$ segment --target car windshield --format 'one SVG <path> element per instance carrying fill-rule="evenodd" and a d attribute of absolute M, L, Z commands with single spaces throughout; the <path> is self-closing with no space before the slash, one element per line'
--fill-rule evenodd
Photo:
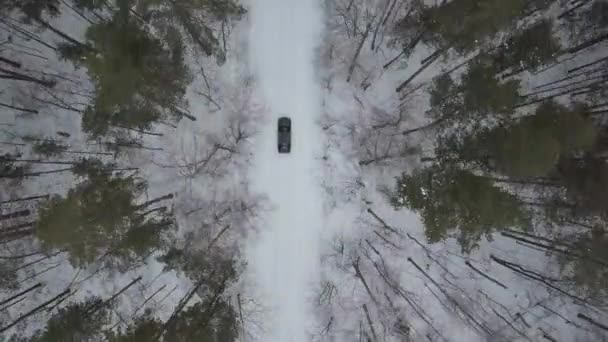
<path fill-rule="evenodd" d="M 279 127 L 279 131 L 282 132 L 288 132 L 289 130 L 289 128 L 284 126 L 280 126 L 282 127 Z"/>

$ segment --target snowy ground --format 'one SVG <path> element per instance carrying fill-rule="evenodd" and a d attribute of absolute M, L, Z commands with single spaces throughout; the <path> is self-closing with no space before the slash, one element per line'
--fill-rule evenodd
<path fill-rule="evenodd" d="M 137 150 L 120 162 L 130 166 L 138 166 L 151 184 L 150 198 L 176 191 L 176 209 L 183 232 L 194 232 L 205 249 L 228 222 L 232 227 L 217 244 L 228 250 L 244 242 L 249 269 L 243 282 L 228 291 L 227 295 L 237 294 L 245 312 L 243 342 L 356 341 L 368 327 L 362 306 L 369 308 L 370 320 L 383 341 L 400 341 L 392 327 L 401 316 L 410 323 L 412 337 L 417 340 L 484 341 L 487 336 L 474 330 L 460 311 L 407 261 L 408 256 L 423 266 L 433 278 L 473 316 L 497 332 L 491 341 L 540 340 L 544 330 L 562 342 L 586 336 L 562 317 L 573 319 L 579 308 L 535 283 L 523 280 L 489 261 L 489 254 L 516 259 L 538 270 L 548 270 L 551 259 L 541 253 L 522 253 L 519 247 L 499 236 L 492 242 L 482 242 L 480 249 L 464 257 L 453 239 L 431 246 L 424 244 L 424 229 L 417 215 L 406 210 L 393 211 L 380 190 L 394 184 L 393 176 L 418 165 L 418 159 L 403 154 L 401 148 L 420 145 L 418 136 L 394 144 L 387 140 L 388 132 L 413 128 L 425 123 L 424 113 L 428 100 L 423 87 L 402 110 L 394 87 L 412 74 L 432 51 L 421 45 L 406 63 L 396 63 L 386 70 L 381 66 L 400 52 L 388 44 L 390 32 L 378 34 L 379 48 L 373 51 L 368 38 L 360 52 L 350 82 L 345 81 L 361 38 L 352 34 L 351 20 L 334 12 L 348 7 L 352 0 L 327 2 L 336 8 L 322 10 L 317 0 L 250 0 L 247 18 L 236 25 L 229 41 L 228 62 L 222 67 L 191 53 L 193 70 L 204 69 L 210 88 L 199 74 L 188 91 L 191 111 L 199 121 L 182 120 L 177 129 L 155 127 L 165 137 L 147 137 L 144 145 L 165 147 L 164 152 L 146 153 Z M 79 291 L 77 297 L 93 292 L 106 297 L 134 276 L 144 274 L 143 286 L 124 297 L 119 312 L 128 315 L 144 298 L 161 285 L 166 285 L 167 299 L 153 305 L 165 317 L 191 283 L 171 272 L 158 277 L 162 265 L 155 262 L 111 282 L 105 272 L 89 279 L 95 269 L 78 271 L 71 268 L 61 255 L 37 268 L 38 280 L 49 283 L 34 301 L 26 301 L 14 307 L 13 317 L 74 282 Z M 45 126 L 24 116 L 3 119 L 2 123 L 16 123 L 18 134 L 52 135 L 59 129 L 71 132 L 70 145 L 87 146 L 73 114 L 46 108 Z M 292 154 L 278 155 L 276 145 L 276 118 L 289 115 L 293 121 Z M 24 196 L 40 192 L 63 193 L 73 179 L 54 178 L 33 183 Z M 359 20 L 378 20 L 384 16 L 386 1 L 371 2 L 356 0 L 354 6 L 369 14 Z M 433 75 L 458 63 L 453 61 L 435 65 L 417 77 L 411 88 L 427 82 Z M 509 286 L 508 292 L 465 267 L 465 259 Z M 405 237 L 391 236 L 387 229 L 366 212 L 369 207 Z M 372 125 L 394 121 L 397 114 L 403 114 L 402 125 L 377 131 Z M 387 27 L 408 10 L 405 4 L 387 15 Z M 73 75 L 71 67 L 53 59 L 47 64 L 26 63 L 41 69 L 57 64 Z M 549 79 L 582 62 L 573 61 L 547 73 Z M 516 313 L 526 318 L 505 324 L 495 312 L 507 317 Z M 267 203 L 255 195 L 265 194 L 271 206 L 257 218 L 256 210 Z M 370 288 L 369 294 L 354 272 L 354 260 Z M 42 325 L 48 317 L 41 316 L 29 319 L 30 328 Z M 62 23 L 74 34 L 78 26 L 69 19 Z M 235 153 L 218 150 L 217 144 L 228 145 Z M 315 61 L 323 58 L 323 72 L 317 71 Z M 380 161 L 362 166 L 359 161 L 375 158 Z M 242 45 L 248 45 L 249 56 L 242 56 Z M 253 155 L 253 168 L 247 161 Z M 222 217 L 227 210 L 235 214 Z M 422 242 L 419 246 L 409 235 Z M 326 39 L 320 49 L 322 34 Z"/>
<path fill-rule="evenodd" d="M 313 63 L 321 25 L 321 12 L 314 0 L 262 0 L 253 2 L 250 12 L 251 27 L 250 38 L 250 47 L 253 70 L 259 83 L 263 98 L 269 109 L 258 138 L 253 180 L 255 190 L 268 194 L 272 207 L 259 227 L 260 234 L 257 240 L 252 242 L 249 260 L 264 303 L 269 309 L 265 324 L 269 327 L 261 341 L 302 342 L 311 340 L 306 329 L 314 322 L 309 299 L 318 280 L 319 268 L 319 233 L 322 228 L 321 194 L 316 156 L 320 150 L 322 140 L 317 122 L 320 111 L 320 91 L 317 86 Z M 276 143 L 276 121 L 279 116 L 289 116 L 292 120 L 292 154 L 278 155 Z"/>

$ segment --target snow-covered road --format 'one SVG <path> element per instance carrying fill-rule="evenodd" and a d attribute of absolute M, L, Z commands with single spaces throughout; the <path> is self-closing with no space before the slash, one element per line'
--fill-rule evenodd
<path fill-rule="evenodd" d="M 320 168 L 315 158 L 321 146 L 321 133 L 316 121 L 320 111 L 320 91 L 317 86 L 313 64 L 322 26 L 321 10 L 316 0 L 254 0 L 250 9 L 251 30 L 249 44 L 252 64 L 266 103 L 270 110 L 258 140 L 253 177 L 255 190 L 266 193 L 274 208 L 264 219 L 259 238 L 252 250 L 249 261 L 256 284 L 270 310 L 265 317 L 268 330 L 260 340 L 267 342 L 300 342 L 311 341 L 307 331 L 314 321 L 310 298 L 319 276 L 319 238 L 322 225 L 322 199 L 319 184 Z M 282 155 L 277 154 L 277 118 L 284 115 L 292 118 L 292 154 Z"/>

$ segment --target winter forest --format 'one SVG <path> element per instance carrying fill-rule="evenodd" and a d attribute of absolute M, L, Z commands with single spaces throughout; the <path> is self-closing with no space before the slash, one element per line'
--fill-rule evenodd
<path fill-rule="evenodd" d="M 304 323 L 309 342 L 478 341 L 608 341 L 608 31 L 608 0 L 309 0 L 318 3 L 323 22 L 314 55 L 315 80 L 319 90 L 320 113 L 309 113 L 322 134 L 295 143 L 319 145 L 314 158 L 322 210 L 317 275 L 306 298 L 314 321 Z M 251 246 L 267 228 L 263 221 L 276 208 L 267 194 L 252 187 L 256 155 L 260 154 L 260 131 L 275 130 L 275 122 L 266 120 L 270 109 L 260 93 L 258 76 L 249 63 L 251 7 L 265 0 L 0 0 L 0 342 L 241 342 L 272 342 L 263 337 L 272 328 L 271 311 L 253 285 Z M 290 229 L 308 229 L 295 221 Z"/>

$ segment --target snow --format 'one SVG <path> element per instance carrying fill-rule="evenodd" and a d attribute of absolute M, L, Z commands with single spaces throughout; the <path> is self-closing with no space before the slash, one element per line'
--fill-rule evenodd
<path fill-rule="evenodd" d="M 252 174 L 254 189 L 267 194 L 272 207 L 260 224 L 260 233 L 251 243 L 249 259 L 253 277 L 263 302 L 268 309 L 265 320 L 268 327 L 260 341 L 294 342 L 309 341 L 307 329 L 315 323 L 309 298 L 318 281 L 319 267 L 319 237 L 322 226 L 322 198 L 320 189 L 317 156 L 320 151 L 322 140 L 317 121 L 320 111 L 320 93 L 315 76 L 314 57 L 322 26 L 321 10 L 314 0 L 261 0 L 253 2 L 249 13 L 251 22 L 250 47 L 252 67 L 265 102 L 269 109 L 257 140 L 257 149 Z M 278 155 L 276 142 L 277 118 L 281 116 L 289 116 L 292 120 L 292 149 L 290 154 Z"/>
<path fill-rule="evenodd" d="M 394 186 L 394 177 L 419 165 L 418 158 L 401 156 L 363 167 L 358 162 L 387 145 L 386 137 L 371 134 L 370 126 L 403 114 L 403 130 L 427 124 L 428 95 L 423 87 L 403 105 L 393 88 L 419 68 L 421 60 L 433 52 L 422 44 L 406 62 L 397 62 L 385 71 L 382 66 L 400 51 L 389 43 L 391 31 L 381 32 L 379 50 L 371 51 L 368 40 L 361 51 L 350 83 L 345 79 L 360 38 L 351 36 L 334 7 L 346 8 L 351 0 L 328 2 L 324 13 L 317 0 L 251 0 L 246 17 L 229 30 L 227 61 L 222 67 L 192 51 L 186 56 L 195 76 L 187 95 L 190 111 L 198 121 L 182 120 L 175 129 L 160 125 L 154 129 L 165 137 L 144 137 L 145 146 L 163 147 L 165 151 L 145 152 L 133 150 L 118 159 L 120 165 L 141 167 L 140 174 L 150 183 L 150 191 L 141 201 L 175 191 L 175 209 L 179 219 L 180 237 L 194 232 L 192 240 L 205 249 L 225 224 L 233 227 L 215 244 L 228 253 L 245 244 L 244 258 L 249 266 L 243 277 L 226 291 L 226 296 L 236 295 L 245 320 L 240 341 L 286 342 L 315 341 L 355 341 L 367 327 L 361 305 L 366 304 L 382 341 L 402 341 L 390 329 L 399 313 L 409 322 L 414 340 L 426 340 L 426 334 L 441 340 L 399 295 L 395 295 L 375 270 L 374 263 L 386 262 L 386 271 L 424 311 L 435 328 L 450 341 L 485 341 L 489 338 L 468 325 L 440 291 L 406 260 L 411 257 L 456 300 L 497 333 L 490 340 L 520 341 L 522 337 L 490 311 L 494 309 L 506 317 L 519 312 L 528 323 L 517 320 L 512 323 L 534 341 L 541 340 L 541 328 L 563 341 L 600 339 L 586 324 L 583 329 L 573 328 L 576 312 L 587 310 L 490 261 L 490 255 L 518 262 L 535 271 L 557 274 L 556 261 L 542 252 L 522 248 L 496 233 L 492 242 L 483 240 L 471 255 L 463 256 L 455 239 L 426 246 L 423 225 L 416 213 L 405 209 L 396 211 L 388 204 L 382 190 Z M 163 265 L 151 258 L 148 264 L 125 274 L 96 273 L 97 264 L 79 271 L 70 266 L 64 253 L 19 273 L 19 279 L 37 274 L 24 283 L 24 287 L 40 280 L 47 285 L 0 317 L 10 320 L 72 284 L 76 292 L 70 303 L 92 294 L 106 298 L 139 274 L 145 278 L 121 298 L 116 310 L 126 318 L 158 287 L 167 286 L 151 304 L 159 317 L 165 320 L 192 283 L 176 272 L 161 273 Z M 27 85 L 8 87 L 1 100 L 41 110 L 45 115 L 34 116 L 7 111 L 2 123 L 16 124 L 1 131 L 2 140 L 22 142 L 10 133 L 54 136 L 58 129 L 72 134 L 64 143 L 93 150 L 82 131 L 77 113 L 63 111 L 30 99 L 31 92 L 43 98 L 49 97 Z M 57 93 L 77 107 L 88 98 L 69 94 L 76 89 L 85 94 L 92 86 L 85 71 L 58 60 L 52 51 L 43 50 L 49 59 L 21 56 L 23 64 L 32 70 L 52 70 L 75 79 L 75 84 L 59 81 Z M 537 75 L 522 74 L 525 90 L 560 77 L 569 69 L 599 57 L 603 51 L 589 51 Z M 39 178 L 27 183 L 23 192 L 5 198 L 44 193 L 64 193 L 74 182 L 69 173 Z M 292 154 L 279 156 L 276 145 L 276 119 L 284 114 L 293 120 Z M 410 87 L 427 84 L 433 76 L 460 63 L 459 59 L 452 55 L 419 74 Z M 370 207 L 397 231 L 415 237 L 426 249 L 408 239 L 390 237 L 396 248 L 381 239 L 386 230 L 365 211 Z M 55 21 L 58 26 L 81 40 L 87 23 L 68 13 Z M 359 256 L 361 270 L 375 296 L 383 301 L 386 292 L 393 302 L 376 305 L 354 274 L 352 263 Z M 428 137 L 416 135 L 397 142 L 432 151 Z M 384 1 L 355 0 L 355 6 L 381 15 Z M 474 272 L 464 264 L 465 260 L 508 286 L 508 292 Z M 27 320 L 27 330 L 41 328 L 50 315 L 41 313 Z M 235 147 L 235 153 L 213 153 L 216 142 Z M 390 24 L 408 10 L 408 1 L 399 2 Z M 322 304 L 320 293 L 330 284 L 337 289 Z M 211 162 L 204 169 L 186 167 L 209 156 Z M 234 128 L 242 128 L 246 136 L 240 143 L 234 140 Z M 44 47 L 18 39 L 29 50 Z M 44 32 L 45 41 L 60 41 L 52 33 Z M 603 313 L 589 311 L 589 315 L 605 322 Z M 37 242 L 29 242 L 22 247 L 27 253 Z M 373 84 L 366 90 L 360 85 L 366 80 Z M 563 314 L 563 320 L 543 307 Z"/>

